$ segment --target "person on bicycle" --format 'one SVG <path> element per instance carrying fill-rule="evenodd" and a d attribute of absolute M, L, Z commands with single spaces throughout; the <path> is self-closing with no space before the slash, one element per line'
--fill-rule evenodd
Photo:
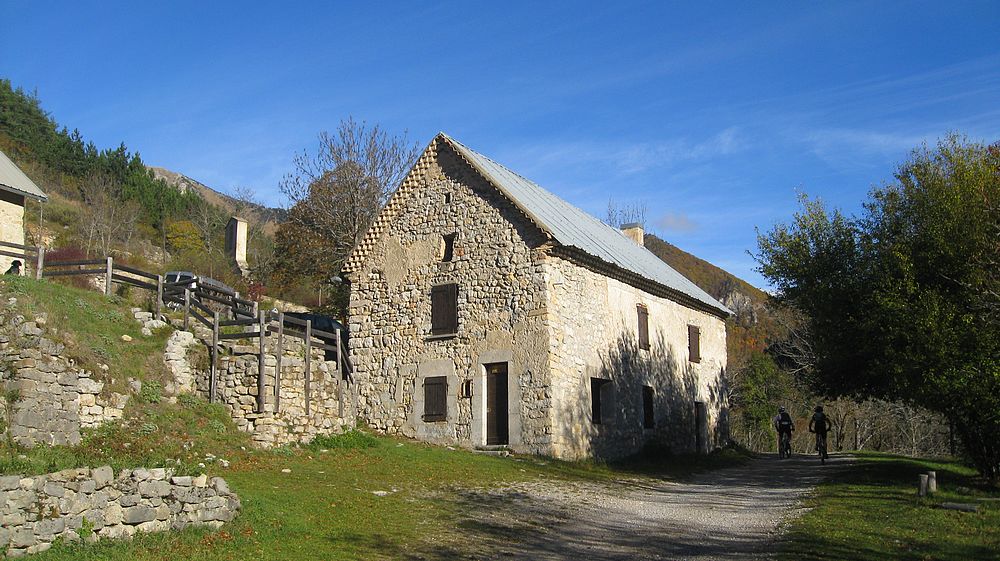
<path fill-rule="evenodd" d="M 809 428 L 810 432 L 816 434 L 816 451 L 820 453 L 823 459 L 828 458 L 826 442 L 827 434 L 830 429 L 830 423 L 823 411 L 823 406 L 816 406 L 814 414 L 810 422 Z"/>
<path fill-rule="evenodd" d="M 784 451 L 782 447 L 783 442 L 782 438 L 786 433 L 790 444 L 792 433 L 794 430 L 794 423 L 791 417 L 783 406 L 781 406 L 778 413 L 773 420 L 774 427 L 778 435 L 779 455 L 780 457 Z"/>

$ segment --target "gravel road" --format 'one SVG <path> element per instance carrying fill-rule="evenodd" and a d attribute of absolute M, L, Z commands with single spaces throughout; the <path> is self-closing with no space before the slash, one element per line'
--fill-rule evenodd
<path fill-rule="evenodd" d="M 586 560 L 665 559 L 678 560 L 722 560 L 767 558 L 768 547 L 784 523 L 802 513 L 801 499 L 822 479 L 833 475 L 850 460 L 844 457 L 832 457 L 824 466 L 813 456 L 780 460 L 775 456 L 758 458 L 743 465 L 703 474 L 683 483 L 644 478 L 602 484 L 553 482 L 525 484 L 488 492 L 468 492 L 464 498 L 466 542 L 477 553 L 468 556 L 477 559 Z"/>

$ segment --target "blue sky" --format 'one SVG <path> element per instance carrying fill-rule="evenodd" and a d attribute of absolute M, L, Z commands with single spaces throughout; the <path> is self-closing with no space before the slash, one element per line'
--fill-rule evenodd
<path fill-rule="evenodd" d="M 168 2 L 148 3 L 0 1 L 0 75 L 37 94 L 56 119 L 103 147 L 125 143 L 148 162 L 181 172 L 223 191 L 250 186 L 267 204 L 282 205 L 278 184 L 296 151 L 313 148 L 317 134 L 349 116 L 378 123 L 424 145 L 441 130 L 600 217 L 611 197 L 623 204 L 646 203 L 650 229 L 667 240 L 762 287 L 748 250 L 755 247 L 755 227 L 764 230 L 792 215 L 800 191 L 854 213 L 872 185 L 885 181 L 913 147 L 955 130 L 991 143 L 1000 137 L 1000 2 L 846 2 L 700 3 L 424 2 L 338 3 Z"/>

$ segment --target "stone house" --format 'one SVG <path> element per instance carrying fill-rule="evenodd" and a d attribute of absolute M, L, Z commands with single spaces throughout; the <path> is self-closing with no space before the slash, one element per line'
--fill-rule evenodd
<path fill-rule="evenodd" d="M 430 143 L 347 261 L 343 274 L 350 283 L 350 355 L 355 367 L 358 416 L 375 429 L 437 443 L 473 447 L 505 446 L 514 451 L 565 458 L 616 457 L 636 452 L 651 440 L 674 451 L 707 451 L 725 439 L 726 308 L 643 247 L 643 230 L 636 224 L 620 232 L 442 133 Z"/>
<path fill-rule="evenodd" d="M 30 198 L 40 201 L 45 201 L 48 197 L 19 168 L 0 150 L 0 241 L 10 243 L 24 245 L 25 241 L 24 223 L 25 199 Z M 15 258 L 8 256 L 0 255 L 0 274 L 7 270 Z M 11 248 L 0 248 L 0 251 L 11 251 Z M 22 275 L 26 268 L 22 262 Z"/>

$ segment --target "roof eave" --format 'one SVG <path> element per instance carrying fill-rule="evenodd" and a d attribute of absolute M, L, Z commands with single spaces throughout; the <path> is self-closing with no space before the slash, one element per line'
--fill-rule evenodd
<path fill-rule="evenodd" d="M 41 194 L 41 195 L 27 191 L 11 186 L 4 184 L 0 184 L 0 189 L 30 198 L 40 202 L 47 201 L 48 199 L 47 195 Z"/>

